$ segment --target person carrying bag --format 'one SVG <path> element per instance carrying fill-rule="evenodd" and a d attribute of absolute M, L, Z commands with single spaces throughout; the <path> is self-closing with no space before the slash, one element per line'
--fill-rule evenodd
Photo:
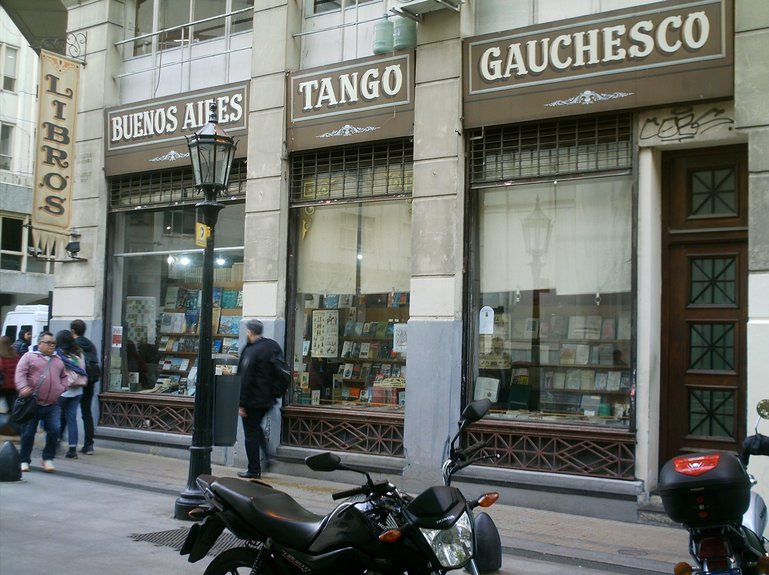
<path fill-rule="evenodd" d="M 46 434 L 45 443 L 42 454 L 44 472 L 56 471 L 53 462 L 59 442 L 61 411 L 58 402 L 60 396 L 68 388 L 68 377 L 64 362 L 54 354 L 56 342 L 52 334 L 46 331 L 39 335 L 37 350 L 25 353 L 18 363 L 15 374 L 15 384 L 20 398 L 26 398 L 36 393 L 37 408 L 31 419 L 22 425 L 20 447 L 21 472 L 28 472 L 38 426 L 42 421 Z"/>

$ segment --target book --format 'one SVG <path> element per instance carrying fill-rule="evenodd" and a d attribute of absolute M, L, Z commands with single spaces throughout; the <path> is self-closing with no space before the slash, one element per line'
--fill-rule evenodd
<path fill-rule="evenodd" d="M 585 339 L 586 320 L 585 316 L 578 315 L 576 316 L 570 316 L 569 320 L 568 333 L 568 339 Z"/>
<path fill-rule="evenodd" d="M 588 365 L 590 358 L 590 346 L 587 344 L 577 344 L 574 359 L 574 363 L 580 365 Z"/>
<path fill-rule="evenodd" d="M 199 320 L 199 314 L 200 312 L 198 308 L 188 308 L 184 314 L 185 318 L 185 333 L 190 333 L 194 334 L 198 332 Z"/>
<path fill-rule="evenodd" d="M 569 320 L 568 316 L 558 315 L 552 315 L 550 321 L 550 337 L 556 339 L 561 339 L 566 338 L 567 334 L 568 334 Z"/>
<path fill-rule="evenodd" d="M 223 291 L 223 288 L 219 287 L 214 287 L 212 295 L 213 306 L 215 309 L 221 307 L 221 299 Z"/>
<path fill-rule="evenodd" d="M 174 304 L 175 309 L 186 309 L 187 288 L 178 288 L 176 292 L 177 295 L 175 305 Z"/>
<path fill-rule="evenodd" d="M 168 286 L 166 289 L 166 296 L 164 302 L 164 309 L 175 309 L 178 295 L 179 287 L 177 286 Z"/>
<path fill-rule="evenodd" d="M 324 307 L 328 309 L 335 309 L 339 308 L 339 294 L 330 294 L 324 297 Z"/>
<path fill-rule="evenodd" d="M 621 372 L 617 371 L 609 371 L 607 377 L 606 391 L 620 391 Z"/>
<path fill-rule="evenodd" d="M 614 318 L 603 318 L 601 326 L 601 339 L 615 339 L 615 322 Z"/>
<path fill-rule="evenodd" d="M 577 345 L 570 343 L 565 343 L 561 345 L 560 353 L 559 362 L 564 365 L 571 365 L 575 363 Z"/>
<path fill-rule="evenodd" d="M 238 339 L 236 338 L 224 337 L 226 338 L 222 338 L 221 352 L 227 354 L 236 355 L 238 352 Z"/>
<path fill-rule="evenodd" d="M 500 379 L 478 376 L 476 380 L 473 399 L 476 400 L 487 398 L 493 403 L 497 402 Z"/>
<path fill-rule="evenodd" d="M 581 371 L 576 369 L 569 369 L 566 373 L 564 389 L 571 390 L 579 390 L 581 387 Z"/>
<path fill-rule="evenodd" d="M 222 351 L 222 339 L 213 339 L 212 346 L 212 352 L 215 353 L 221 353 Z"/>
<path fill-rule="evenodd" d="M 629 315 L 620 315 L 617 320 L 616 338 L 623 340 L 630 339 L 631 333 L 631 319 Z"/>
<path fill-rule="evenodd" d="M 342 373 L 343 379 L 349 379 L 352 377 L 353 369 L 353 364 L 351 363 L 345 363 L 343 368 L 343 372 Z"/>
<path fill-rule="evenodd" d="M 217 333 L 222 334 L 239 334 L 241 316 L 228 316 L 222 315 L 220 319 L 218 331 Z"/>
<path fill-rule="evenodd" d="M 600 339 L 601 335 L 602 323 L 602 317 L 597 315 L 590 315 L 585 318 L 584 335 L 584 339 Z"/>
<path fill-rule="evenodd" d="M 523 338 L 539 338 L 539 320 L 535 318 L 527 318 L 524 323 L 524 327 Z"/>
<path fill-rule="evenodd" d="M 178 312 L 164 312 L 161 316 L 161 322 L 160 333 L 183 333 L 185 330 L 185 314 Z"/>
<path fill-rule="evenodd" d="M 360 346 L 358 357 L 363 358 L 368 358 L 370 357 L 371 345 L 369 342 L 362 342 Z"/>
<path fill-rule="evenodd" d="M 595 381 L 595 374 L 594 370 L 580 370 L 580 390 L 593 390 Z"/>
<path fill-rule="evenodd" d="M 343 342 L 343 344 L 340 357 L 344 358 L 348 358 L 351 357 L 352 345 L 352 341 L 347 340 Z"/>
<path fill-rule="evenodd" d="M 580 404 L 580 408 L 585 416 L 593 417 L 597 415 L 600 405 L 600 399 L 601 399 L 599 395 L 583 395 Z"/>
<path fill-rule="evenodd" d="M 361 379 L 368 381 L 370 378 L 371 374 L 371 370 L 372 364 L 370 363 L 363 363 L 361 366 L 361 373 L 360 375 Z"/>
<path fill-rule="evenodd" d="M 557 370 L 553 373 L 552 386 L 553 389 L 565 389 L 565 377 L 566 375 L 564 371 Z"/>
<path fill-rule="evenodd" d="M 607 390 L 608 382 L 608 372 L 595 372 L 594 389 L 597 391 L 603 391 Z"/>
<path fill-rule="evenodd" d="M 238 290 L 223 290 L 221 297 L 221 307 L 224 309 L 234 309 L 240 307 L 237 305 L 238 301 Z"/>

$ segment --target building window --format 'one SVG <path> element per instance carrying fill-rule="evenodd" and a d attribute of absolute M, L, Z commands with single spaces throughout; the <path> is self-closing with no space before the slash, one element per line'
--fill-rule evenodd
<path fill-rule="evenodd" d="M 11 170 L 12 158 L 13 132 L 13 126 L 3 123 L 0 126 L 0 170 Z"/>
<path fill-rule="evenodd" d="M 0 220 L 0 269 L 23 272 L 44 273 L 52 273 L 53 265 L 49 258 L 35 258 L 29 246 L 33 245 L 29 223 L 29 216 L 22 217 L 2 216 Z"/>
<path fill-rule="evenodd" d="M 583 120 L 546 122 L 504 132 L 537 132 L 540 138 L 505 138 L 493 130 L 473 142 L 472 160 L 476 182 L 473 194 L 475 218 L 473 311 L 470 329 L 472 398 L 491 398 L 495 416 L 521 420 L 543 420 L 617 427 L 628 426 L 632 392 L 632 291 L 631 287 L 633 182 L 630 172 L 629 129 L 606 129 L 609 125 L 624 126 L 625 118 Z M 491 174 L 498 174 L 506 179 L 495 182 Z"/>
<path fill-rule="evenodd" d="M 391 150 L 372 163 L 371 146 L 296 155 L 292 160 L 292 189 L 297 281 L 293 312 L 294 322 L 292 347 L 297 369 L 292 396 L 293 404 L 364 409 L 399 410 L 405 405 L 407 330 L 411 268 L 411 147 L 400 142 L 373 146 Z M 397 188 L 405 198 L 388 199 L 388 193 Z"/>
<path fill-rule="evenodd" d="M 203 249 L 194 249 L 195 207 L 185 206 L 166 210 L 146 210 L 114 214 L 115 254 L 113 258 L 113 289 L 111 304 L 112 343 L 107 391 L 192 396 L 196 387 L 202 280 Z M 244 203 L 228 203 L 220 213 L 217 227 L 214 278 L 214 306 L 212 322 L 214 359 L 219 369 L 234 373 L 237 363 L 242 300 Z"/>
<path fill-rule="evenodd" d="M 157 38 L 157 50 L 176 49 L 186 43 L 202 41 L 226 37 L 228 25 L 230 34 L 252 30 L 252 22 L 253 0 L 137 0 L 136 4 L 134 37 L 138 38 L 134 42 L 134 55 L 151 54 L 154 34 Z"/>
<path fill-rule="evenodd" d="M 362 4 L 371 3 L 378 0 L 306 0 L 306 14 L 309 15 L 319 14 L 341 10 L 343 6 L 346 8 Z"/>
<path fill-rule="evenodd" d="M 15 91 L 16 87 L 18 52 L 18 49 L 5 44 L 0 43 L 0 55 L 2 63 L 2 79 L 3 77 L 2 89 L 8 91 Z"/>

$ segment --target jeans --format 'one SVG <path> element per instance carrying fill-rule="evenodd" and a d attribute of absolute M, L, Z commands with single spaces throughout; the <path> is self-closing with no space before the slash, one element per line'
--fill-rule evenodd
<path fill-rule="evenodd" d="M 78 441 L 77 410 L 80 403 L 81 395 L 71 397 L 62 396 L 59 400 L 59 404 L 61 408 L 62 418 L 66 423 L 65 427 L 68 437 L 68 444 L 70 448 L 76 448 Z M 60 436 L 62 433 L 60 426 Z"/>
<path fill-rule="evenodd" d="M 94 424 L 92 410 L 92 400 L 94 393 L 95 382 L 91 382 L 83 389 L 83 393 L 80 397 L 81 414 L 84 430 L 84 436 L 83 447 L 92 447 L 94 442 Z"/>
<path fill-rule="evenodd" d="M 248 461 L 248 472 L 253 473 L 261 473 L 260 448 L 264 451 L 265 459 L 268 459 L 269 452 L 267 442 L 261 424 L 263 417 L 270 411 L 271 407 L 266 408 L 246 408 L 247 417 L 241 418 L 244 434 L 244 441 L 245 449 Z"/>
<path fill-rule="evenodd" d="M 21 438 L 20 461 L 24 463 L 30 463 L 33 446 L 38 425 L 42 421 L 46 433 L 45 444 L 42 454 L 42 460 L 54 460 L 59 441 L 61 410 L 59 404 L 54 404 L 47 406 L 42 406 L 38 405 L 37 413 L 33 419 L 23 425 L 21 432 Z"/>

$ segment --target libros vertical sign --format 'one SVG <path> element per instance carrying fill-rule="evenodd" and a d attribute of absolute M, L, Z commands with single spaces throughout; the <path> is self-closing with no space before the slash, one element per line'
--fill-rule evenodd
<path fill-rule="evenodd" d="M 80 64 L 53 53 L 40 50 L 39 110 L 37 127 L 32 226 L 34 247 L 41 249 L 45 256 L 53 255 L 55 246 L 57 255 L 63 253 L 63 244 L 68 238 L 70 228 L 76 117 Z"/>

